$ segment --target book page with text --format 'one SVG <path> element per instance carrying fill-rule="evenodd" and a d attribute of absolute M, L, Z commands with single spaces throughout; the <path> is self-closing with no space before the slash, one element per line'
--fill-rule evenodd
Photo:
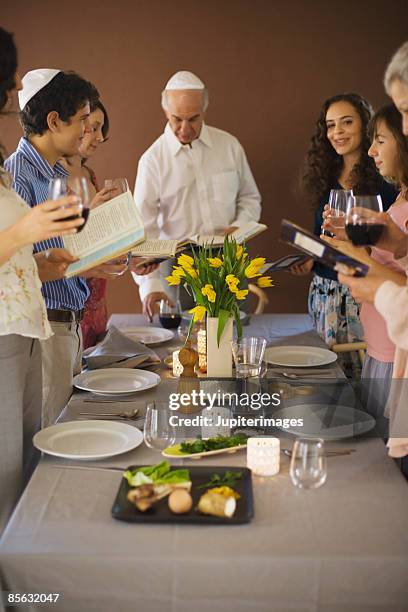
<path fill-rule="evenodd" d="M 132 255 L 145 257 L 164 256 L 170 258 L 175 256 L 176 254 L 179 243 L 178 240 L 166 239 L 167 240 L 155 239 L 148 239 L 143 242 L 132 249 Z"/>
<path fill-rule="evenodd" d="M 95 251 L 120 241 L 124 237 L 133 233 L 138 230 L 143 229 L 143 224 L 135 203 L 132 194 L 128 191 L 95 208 L 90 211 L 88 220 L 86 225 L 82 232 L 71 236 L 67 236 L 63 238 L 64 245 L 72 254 L 81 258 L 85 257 Z"/>

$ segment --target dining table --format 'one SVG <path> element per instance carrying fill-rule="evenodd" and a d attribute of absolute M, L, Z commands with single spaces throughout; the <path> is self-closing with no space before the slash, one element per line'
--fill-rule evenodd
<path fill-rule="evenodd" d="M 281 452 L 279 473 L 269 478 L 253 475 L 254 515 L 250 523 L 237 525 L 127 523 L 112 518 L 111 509 L 127 466 L 157 464 L 163 459 L 160 453 L 143 444 L 124 454 L 99 460 L 81 461 L 43 454 L 0 540 L 0 578 L 4 609 L 38 612 L 41 608 L 65 612 L 250 612 L 408 612 L 408 486 L 396 463 L 388 455 L 381 436 L 367 434 L 329 443 L 326 447 L 340 449 L 353 448 L 351 453 L 327 458 L 327 479 L 324 485 L 314 490 L 301 490 L 293 485 L 289 474 L 290 458 Z M 252 314 L 243 329 L 244 335 L 265 337 L 269 346 L 325 346 L 314 330 L 310 317 L 303 314 Z M 142 429 L 145 405 L 150 401 L 165 399 L 177 383 L 166 366 L 162 363 L 151 368 L 163 378 L 158 386 L 135 395 L 135 402 L 103 403 L 85 401 L 90 394 L 76 389 L 60 418 L 61 423 L 81 420 L 81 413 L 140 408 L 141 419 L 128 423 Z M 220 466 L 246 467 L 246 451 L 196 459 L 171 458 L 172 466 L 204 465 L 216 472 Z M 111 317 L 109 324 L 121 329 L 138 326 L 158 326 L 157 318 L 150 324 L 140 315 L 117 314 Z M 58 594 L 57 600 L 39 605 L 26 600 L 6 609 L 4 601 L 10 595 L 37 594 Z M 154 348 L 162 359 L 180 344 L 176 337 Z M 326 366 L 336 379 L 348 384 L 339 366 L 335 363 Z M 271 367 L 267 379 L 282 381 L 282 370 Z M 291 447 L 293 439 L 281 431 L 281 447 Z"/>

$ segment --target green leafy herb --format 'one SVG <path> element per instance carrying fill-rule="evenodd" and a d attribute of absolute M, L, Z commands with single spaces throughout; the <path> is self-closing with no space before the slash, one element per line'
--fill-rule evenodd
<path fill-rule="evenodd" d="M 128 470 L 123 474 L 130 486 L 138 486 L 142 484 L 152 483 L 157 484 L 175 484 L 191 480 L 188 469 L 171 470 L 171 466 L 168 461 L 164 461 L 156 465 L 132 470 Z"/>
<path fill-rule="evenodd" d="M 223 477 L 216 473 L 212 474 L 210 478 L 210 481 L 204 484 L 197 487 L 197 489 L 222 486 L 227 486 L 233 488 L 238 480 L 242 478 L 242 472 L 238 472 L 226 471 Z"/>
<path fill-rule="evenodd" d="M 198 438 L 192 442 L 182 442 L 179 449 L 184 453 L 193 454 L 233 447 L 246 444 L 248 436 L 244 434 L 240 433 L 232 436 L 219 436 L 205 440 Z"/>

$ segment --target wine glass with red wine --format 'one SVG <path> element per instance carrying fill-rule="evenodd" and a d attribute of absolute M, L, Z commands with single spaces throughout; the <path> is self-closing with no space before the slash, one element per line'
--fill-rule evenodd
<path fill-rule="evenodd" d="M 167 329 L 173 329 L 178 328 L 181 322 L 182 316 L 181 306 L 179 301 L 177 300 L 174 305 L 170 305 L 167 301 L 163 299 L 160 303 L 159 321 L 162 326 Z"/>
<path fill-rule="evenodd" d="M 87 179 L 83 177 L 59 177 L 50 180 L 48 192 L 49 199 L 56 200 L 67 195 L 76 195 L 82 207 L 82 212 L 80 215 L 76 214 L 66 218 L 65 220 L 73 220 L 81 216 L 85 219 L 84 224 L 77 229 L 78 232 L 82 231 L 88 219 L 89 213 L 91 206 L 91 198 L 89 189 Z"/>
<path fill-rule="evenodd" d="M 348 237 L 355 246 L 374 246 L 378 241 L 381 235 L 385 224 L 378 221 L 378 213 L 383 211 L 381 196 L 379 195 L 362 196 L 358 195 L 350 195 L 348 199 L 346 218 L 346 233 Z"/>

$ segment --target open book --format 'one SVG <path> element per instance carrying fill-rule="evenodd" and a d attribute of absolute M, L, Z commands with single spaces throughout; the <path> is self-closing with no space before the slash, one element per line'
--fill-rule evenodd
<path fill-rule="evenodd" d="M 148 239 L 132 249 L 132 256 L 137 256 L 151 258 L 151 262 L 159 262 L 174 257 L 182 251 L 186 250 L 199 246 L 209 246 L 222 247 L 225 237 L 221 235 L 200 235 L 196 234 L 187 239 L 182 241 L 174 240 Z M 266 225 L 254 222 L 250 222 L 243 225 L 229 235 L 232 238 L 239 244 L 245 242 L 259 234 L 267 229 Z"/>
<path fill-rule="evenodd" d="M 127 252 L 145 239 L 144 227 L 138 210 L 131 192 L 128 191 L 90 210 L 88 220 L 83 230 L 75 235 L 63 237 L 63 242 L 65 247 L 72 255 L 77 256 L 80 260 L 67 267 L 66 278 L 77 275 Z"/>
<path fill-rule="evenodd" d="M 341 263 L 351 268 L 355 268 L 355 276 L 365 276 L 368 272 L 369 266 L 365 263 L 328 244 L 307 230 L 287 220 L 283 219 L 281 223 L 281 238 L 284 242 L 289 243 L 319 262 L 334 269 L 337 263 Z"/>
<path fill-rule="evenodd" d="M 307 255 L 297 254 L 291 254 L 282 257 L 277 260 L 273 262 L 268 262 L 263 265 L 260 269 L 261 274 L 263 274 L 267 271 L 271 273 L 289 269 L 290 268 L 295 265 L 301 264 L 307 261 L 311 257 Z"/>

